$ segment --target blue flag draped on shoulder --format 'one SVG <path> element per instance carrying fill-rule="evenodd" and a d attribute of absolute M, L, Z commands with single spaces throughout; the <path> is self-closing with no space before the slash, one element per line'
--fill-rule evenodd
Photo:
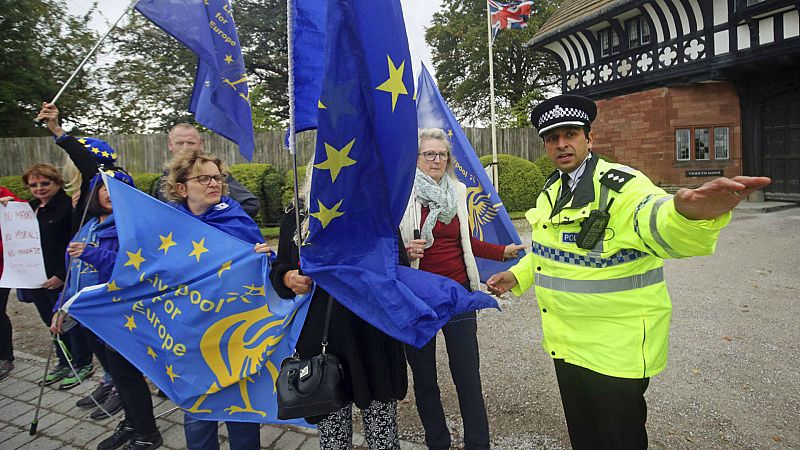
<path fill-rule="evenodd" d="M 135 8 L 146 17 L 195 53 L 199 57 L 193 92 L 188 111 L 195 114 L 196 122 L 238 144 L 240 152 L 248 161 L 252 159 L 255 143 L 247 77 L 230 2 L 226 0 L 139 0 Z"/>
<path fill-rule="evenodd" d="M 456 177 L 467 186 L 467 198 L 469 217 L 469 226 L 473 237 L 479 240 L 504 245 L 515 243 L 520 244 L 521 240 L 508 214 L 477 156 L 471 144 L 443 98 L 431 75 L 423 64 L 418 80 L 417 107 L 417 117 L 420 128 L 440 128 L 446 132 L 450 140 L 455 161 Z M 507 270 L 519 260 L 498 261 L 476 258 L 481 280 L 485 282 L 492 274 Z"/>
<path fill-rule="evenodd" d="M 407 39 L 399 0 L 338 0 L 329 2 L 324 64 L 322 98 L 326 108 L 319 110 L 317 142 L 309 203 L 309 235 L 301 253 L 302 266 L 306 274 L 354 313 L 392 337 L 418 347 L 425 345 L 454 314 L 497 305 L 494 299 L 482 292 L 471 293 L 450 279 L 398 265 L 398 227 L 410 197 L 417 157 L 417 123 L 413 92 L 413 80 Z M 376 23 L 376 12 L 380 12 L 380 20 Z"/>
<path fill-rule="evenodd" d="M 325 32 L 328 0 L 288 0 L 292 3 L 291 16 L 293 34 L 290 39 L 290 44 L 292 48 L 294 88 L 293 92 L 295 104 L 295 132 L 300 132 L 316 128 L 318 109 L 325 107 L 321 100 L 323 63 L 324 58 Z"/>
<path fill-rule="evenodd" d="M 292 353 L 307 313 L 309 296 L 291 300 L 281 300 L 266 279 L 269 266 L 266 254 L 255 254 L 252 245 L 229 235 L 110 177 L 105 178 L 114 206 L 114 213 L 120 245 L 114 268 L 108 283 L 84 288 L 65 305 L 68 312 L 136 366 L 177 404 L 198 419 L 278 423 L 274 383 L 282 360 Z M 288 422 L 302 424 L 302 419 Z"/>

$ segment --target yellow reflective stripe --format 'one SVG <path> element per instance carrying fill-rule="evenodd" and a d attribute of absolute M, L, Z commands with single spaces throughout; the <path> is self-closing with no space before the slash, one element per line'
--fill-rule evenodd
<path fill-rule="evenodd" d="M 659 267 L 644 273 L 627 277 L 613 279 L 599 280 L 574 280 L 549 276 L 538 273 L 535 274 L 535 285 L 539 287 L 562 292 L 585 294 L 599 294 L 626 291 L 645 287 L 659 283 L 663 281 L 663 269 Z"/>

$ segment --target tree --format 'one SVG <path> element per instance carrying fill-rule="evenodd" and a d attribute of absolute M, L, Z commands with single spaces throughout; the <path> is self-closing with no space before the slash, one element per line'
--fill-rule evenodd
<path fill-rule="evenodd" d="M 471 122 L 479 121 L 488 123 L 490 119 L 489 65 L 488 61 L 486 0 L 444 0 L 441 11 L 434 14 L 433 24 L 426 32 L 425 37 L 432 50 L 432 57 L 439 89 L 459 120 Z M 549 55 L 527 49 L 523 46 L 555 10 L 562 0 L 537 0 L 534 4 L 534 11 L 528 21 L 528 29 L 501 30 L 493 46 L 496 107 L 499 126 L 522 127 L 529 125 L 529 113 L 533 104 L 542 99 L 547 91 L 558 85 L 559 66 Z"/>
<path fill-rule="evenodd" d="M 33 121 L 43 101 L 50 101 L 99 37 L 87 27 L 88 15 L 83 17 L 72 16 L 66 13 L 66 6 L 63 0 L 0 0 L 0 40 L 5 51 L 0 61 L 0 136 L 33 136 L 50 134 L 45 128 L 36 125 Z M 95 131 L 92 118 L 100 99 L 99 92 L 95 89 L 97 76 L 90 60 L 85 69 L 79 73 L 57 103 L 65 121 L 83 131 Z"/>

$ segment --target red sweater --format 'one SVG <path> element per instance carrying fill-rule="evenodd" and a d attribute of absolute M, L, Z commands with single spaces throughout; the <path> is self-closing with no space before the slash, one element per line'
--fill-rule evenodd
<path fill-rule="evenodd" d="M 434 242 L 431 247 L 424 250 L 424 255 L 420 262 L 419 269 L 447 277 L 461 284 L 467 283 L 468 278 L 463 250 L 461 246 L 460 225 L 459 219 L 456 215 L 449 224 L 445 224 L 438 220 L 433 229 Z M 472 250 L 475 256 L 494 260 L 503 261 L 504 246 L 478 240 L 470 236 Z M 425 221 L 430 211 L 427 207 L 422 207 L 420 222 L 420 228 Z"/>
<path fill-rule="evenodd" d="M 6 197 L 10 196 L 14 198 L 15 201 L 24 201 L 16 196 L 13 192 L 8 189 L 4 187 L 0 186 L 0 198 Z M 2 274 L 3 266 L 3 246 L 2 239 L 0 239 L 0 274 Z"/>

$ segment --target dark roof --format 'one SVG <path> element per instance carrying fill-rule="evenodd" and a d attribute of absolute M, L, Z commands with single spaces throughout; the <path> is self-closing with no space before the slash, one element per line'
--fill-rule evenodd
<path fill-rule="evenodd" d="M 587 22 L 593 18 L 627 3 L 631 3 L 631 0 L 565 0 L 559 8 L 542 26 L 527 44 L 528 46 L 532 46 L 543 43 L 558 34 L 583 23 Z"/>

